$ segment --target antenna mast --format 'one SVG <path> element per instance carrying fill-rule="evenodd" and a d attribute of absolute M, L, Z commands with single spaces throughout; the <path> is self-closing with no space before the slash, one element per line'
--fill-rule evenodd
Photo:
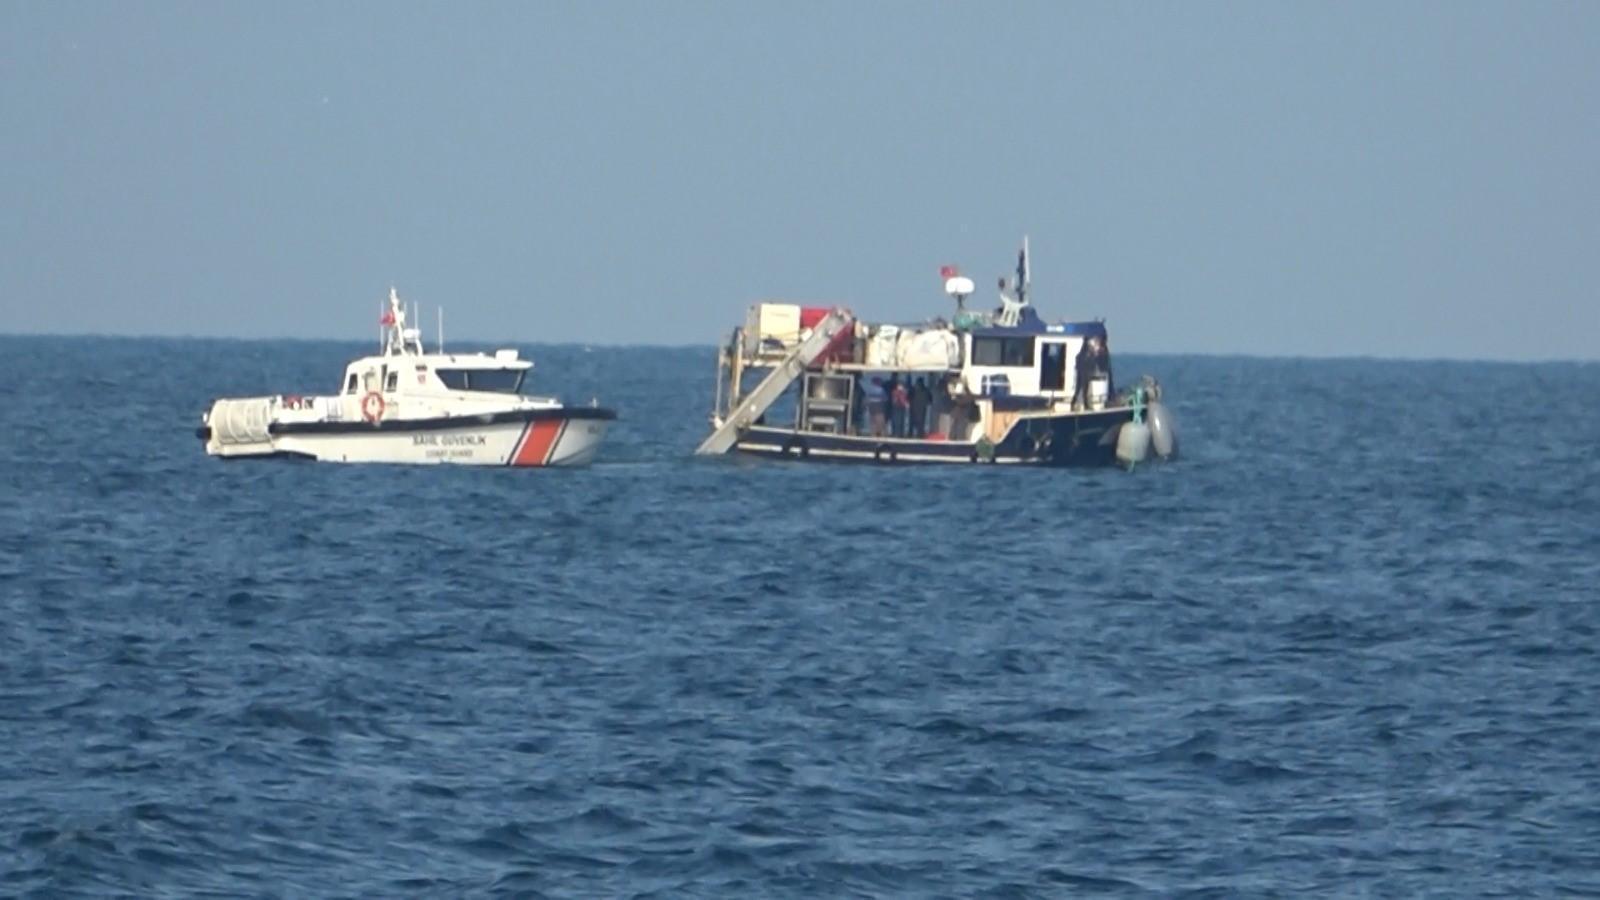
<path fill-rule="evenodd" d="M 1023 237 L 1022 247 L 1018 257 L 1017 270 L 1017 298 L 1020 304 L 1026 304 L 1031 283 L 1031 269 L 1029 261 L 1029 244 L 1027 235 Z"/>

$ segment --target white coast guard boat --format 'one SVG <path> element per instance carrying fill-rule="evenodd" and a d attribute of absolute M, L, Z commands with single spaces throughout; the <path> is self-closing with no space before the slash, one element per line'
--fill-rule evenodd
<path fill-rule="evenodd" d="M 492 354 L 425 353 L 419 328 L 407 327 L 407 314 L 393 288 L 382 319 L 381 353 L 350 362 L 336 396 L 284 395 L 215 400 L 197 432 L 209 455 L 224 457 L 300 457 L 333 462 L 404 463 L 444 463 L 524 467 L 585 465 L 593 459 L 615 413 L 599 406 L 571 407 L 554 398 L 523 395 L 520 390 L 533 364 L 509 348 Z"/>

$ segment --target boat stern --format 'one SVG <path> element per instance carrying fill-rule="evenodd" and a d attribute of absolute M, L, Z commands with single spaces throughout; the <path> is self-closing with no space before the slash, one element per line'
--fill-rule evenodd
<path fill-rule="evenodd" d="M 208 412 L 202 415 L 202 423 L 195 433 L 203 442 L 205 452 L 209 455 L 223 457 L 237 457 L 270 455 L 276 452 L 270 432 L 275 397 L 255 397 L 251 398 L 228 398 L 216 400 Z"/>

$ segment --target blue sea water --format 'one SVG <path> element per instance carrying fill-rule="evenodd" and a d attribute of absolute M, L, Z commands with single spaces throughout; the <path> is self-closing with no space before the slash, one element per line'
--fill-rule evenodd
<path fill-rule="evenodd" d="M 1555 896 L 1600 894 L 1600 366 L 1123 357 L 1120 374 L 1157 373 L 1181 422 L 1184 459 L 1134 472 L 879 468 L 692 459 L 713 387 L 712 350 L 532 347 L 540 387 L 618 407 L 623 418 L 592 469 L 559 472 L 224 462 L 205 457 L 192 431 L 213 395 L 333 390 L 343 363 L 367 346 L 333 343 L 0 337 L 0 675 L 0 895 L 263 896 Z"/>

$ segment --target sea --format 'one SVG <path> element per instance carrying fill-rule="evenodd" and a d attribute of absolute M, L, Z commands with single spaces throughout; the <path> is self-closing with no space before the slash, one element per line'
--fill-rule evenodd
<path fill-rule="evenodd" d="M 334 392 L 344 364 L 370 345 L 334 342 L 0 336 L 0 897 L 1600 897 L 1600 365 L 1119 355 L 1118 379 L 1157 375 L 1179 423 L 1181 458 L 1131 471 L 884 467 L 695 458 L 715 384 L 713 348 L 529 346 L 535 389 L 617 408 L 621 417 L 593 466 L 579 471 L 369 466 L 209 459 L 193 431 L 214 396 Z"/>

